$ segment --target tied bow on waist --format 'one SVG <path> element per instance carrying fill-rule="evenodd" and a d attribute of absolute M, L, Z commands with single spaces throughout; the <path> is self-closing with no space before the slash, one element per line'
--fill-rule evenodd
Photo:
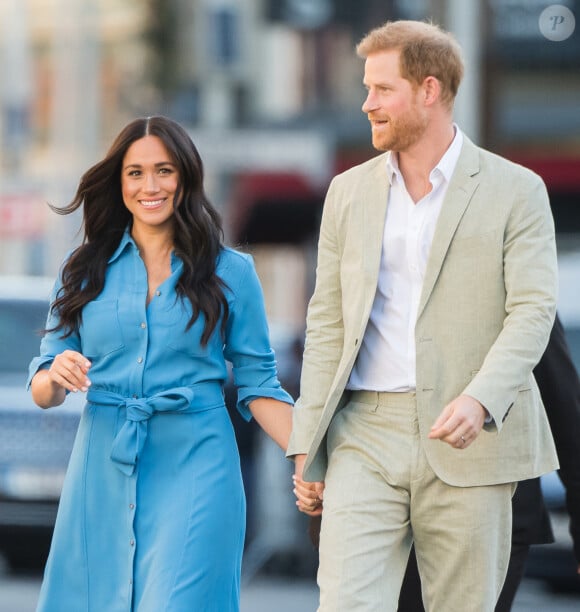
<path fill-rule="evenodd" d="M 117 408 L 126 407 L 126 420 L 114 439 L 110 458 L 115 462 L 118 469 L 128 476 L 133 474 L 139 456 L 143 448 L 148 432 L 148 420 L 156 413 L 189 413 L 198 412 L 223 403 L 223 395 L 220 383 L 203 383 L 189 387 L 176 387 L 156 394 L 146 398 L 128 398 L 113 392 L 95 389 L 89 389 L 87 399 L 90 403 Z"/>

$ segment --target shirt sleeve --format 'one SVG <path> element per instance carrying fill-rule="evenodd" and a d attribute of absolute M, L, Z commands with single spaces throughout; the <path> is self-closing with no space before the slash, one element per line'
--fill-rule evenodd
<path fill-rule="evenodd" d="M 32 359 L 29 365 L 28 376 L 26 386 L 29 390 L 32 379 L 37 372 L 42 369 L 48 369 L 56 356 L 67 349 L 80 351 L 80 340 L 77 332 L 73 332 L 69 337 L 63 339 L 63 332 L 46 331 L 42 339 L 40 345 L 40 354 Z M 59 321 L 59 317 L 52 309 L 52 305 L 60 288 L 60 281 L 57 280 L 51 293 L 49 310 L 46 322 L 45 329 L 49 330 L 57 325 Z"/>
<path fill-rule="evenodd" d="M 259 397 L 273 398 L 290 404 L 294 403 L 292 397 L 282 388 L 278 378 L 275 355 L 270 342 L 262 288 L 251 256 L 240 256 L 242 267 L 235 276 L 235 287 L 229 286 L 233 296 L 230 302 L 230 311 L 226 329 L 224 352 L 226 359 L 232 363 L 234 383 L 237 389 L 237 409 L 246 420 L 250 420 L 251 414 L 248 405 L 250 401 Z"/>

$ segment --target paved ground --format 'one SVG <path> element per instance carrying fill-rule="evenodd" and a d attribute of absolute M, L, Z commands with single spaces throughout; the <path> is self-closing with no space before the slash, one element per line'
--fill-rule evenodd
<path fill-rule="evenodd" d="M 259 577 L 250 584 L 242 594 L 241 612 L 315 612 L 317 604 L 317 591 L 312 581 L 293 581 L 289 579 L 276 579 Z M 511 612 L 580 612 L 580 594 L 553 593 L 541 582 L 533 580 L 525 580 L 520 589 Z"/>
<path fill-rule="evenodd" d="M 258 576 L 243 588 L 241 612 L 315 612 L 317 603 L 317 590 L 313 580 Z M 545 587 L 544 583 L 527 579 L 522 585 L 512 612 L 578 612 L 580 608 L 580 593 L 572 594 L 554 593 Z M 23 576 L 5 575 L 0 577 L 0 612 L 34 612 L 40 581 L 39 576 Z"/>

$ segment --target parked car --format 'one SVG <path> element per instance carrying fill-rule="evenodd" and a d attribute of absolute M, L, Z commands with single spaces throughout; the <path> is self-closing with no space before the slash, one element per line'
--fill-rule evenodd
<path fill-rule="evenodd" d="M 53 529 L 57 506 L 65 472 L 79 420 L 84 397 L 72 394 L 59 409 L 43 410 L 35 405 L 26 386 L 27 368 L 32 357 L 38 354 L 41 331 L 45 325 L 52 279 L 40 277 L 0 277 L 0 552 L 14 565 L 42 564 L 45 559 Z"/>

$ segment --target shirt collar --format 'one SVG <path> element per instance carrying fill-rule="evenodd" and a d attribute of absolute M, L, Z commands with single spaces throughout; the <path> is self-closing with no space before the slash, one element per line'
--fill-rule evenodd
<path fill-rule="evenodd" d="M 437 171 L 449 182 L 454 171 L 459 158 L 463 142 L 463 134 L 456 124 L 453 124 L 455 135 L 453 141 L 431 172 L 430 177 Z M 392 151 L 388 151 L 386 160 L 387 174 L 390 185 L 393 183 L 394 177 L 401 181 L 401 176 L 398 164 L 398 157 L 396 153 Z"/>
<path fill-rule="evenodd" d="M 127 248 L 133 247 L 138 252 L 139 250 L 131 235 L 131 224 L 126 228 L 118 246 L 108 261 L 109 264 L 117 260 L 124 252 Z M 171 257 L 171 267 L 173 271 L 179 270 L 182 263 L 180 258 L 172 250 Z"/>
<path fill-rule="evenodd" d="M 460 156 L 460 154 L 463 142 L 463 134 L 456 124 L 454 124 L 455 134 L 453 141 L 438 163 L 435 168 L 439 170 L 448 183 L 450 181 Z"/>
<path fill-rule="evenodd" d="M 130 244 L 136 249 L 138 249 L 136 245 L 130 234 L 130 225 L 125 230 L 123 235 L 118 246 L 114 252 L 109 259 L 107 263 L 111 263 L 120 257 L 120 256 Z"/>

